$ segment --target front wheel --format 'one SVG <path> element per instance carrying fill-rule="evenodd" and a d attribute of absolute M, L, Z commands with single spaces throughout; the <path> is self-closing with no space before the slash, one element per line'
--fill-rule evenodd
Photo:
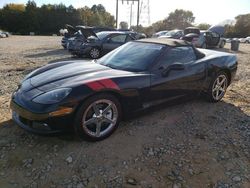
<path fill-rule="evenodd" d="M 89 53 L 90 57 L 93 59 L 98 59 L 100 57 L 101 53 L 99 49 L 94 47 L 94 48 L 91 49 Z"/>
<path fill-rule="evenodd" d="M 78 111 L 76 115 L 74 128 L 77 135 L 81 138 L 86 139 L 92 141 L 98 141 L 103 139 L 109 136 L 114 132 L 118 125 L 121 119 L 121 106 L 117 98 L 112 95 L 106 94 L 101 94 L 92 97 L 85 101 Z"/>
<path fill-rule="evenodd" d="M 210 84 L 208 91 L 207 90 L 208 100 L 211 102 L 217 102 L 221 100 L 225 94 L 226 90 L 228 86 L 228 78 L 225 72 L 219 72 L 214 78 Z"/>

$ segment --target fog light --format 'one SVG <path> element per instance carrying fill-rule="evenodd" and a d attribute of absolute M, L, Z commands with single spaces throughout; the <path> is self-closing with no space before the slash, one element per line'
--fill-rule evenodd
<path fill-rule="evenodd" d="M 62 107 L 64 108 L 60 108 L 59 110 L 49 113 L 50 116 L 59 116 L 69 114 L 73 111 L 73 108 L 67 107 Z"/>

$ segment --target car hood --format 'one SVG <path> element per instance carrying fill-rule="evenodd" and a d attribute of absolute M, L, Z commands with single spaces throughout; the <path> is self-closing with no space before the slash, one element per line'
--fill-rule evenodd
<path fill-rule="evenodd" d="M 224 57 L 222 56 L 226 57 L 230 57 L 228 58 L 232 57 L 236 58 L 237 57 L 233 54 L 225 52 L 218 51 L 206 49 L 199 49 L 199 51 L 203 53 L 204 55 L 205 53 L 205 58 L 211 59 L 212 58 Z"/>
<path fill-rule="evenodd" d="M 56 89 L 54 88 L 61 87 L 72 87 L 80 85 L 85 84 L 92 81 L 110 78 L 121 77 L 134 76 L 139 74 L 127 71 L 114 69 L 101 65 L 92 61 L 66 61 L 64 62 L 60 62 L 48 65 L 36 70 L 27 76 L 25 80 L 29 79 L 32 86 L 39 89 L 43 91 L 51 90 L 51 88 Z"/>
<path fill-rule="evenodd" d="M 84 26 L 76 26 L 76 29 L 81 31 L 81 33 L 85 36 L 83 37 L 87 38 L 91 36 L 97 37 L 97 36 L 93 30 L 93 28 L 92 27 Z"/>
<path fill-rule="evenodd" d="M 77 32 L 77 29 L 71 25 L 67 24 L 66 23 L 65 27 L 68 31 L 69 32 L 73 32 L 71 33 Z"/>
<path fill-rule="evenodd" d="M 223 35 L 225 31 L 225 27 L 220 25 L 213 25 L 215 26 L 212 26 L 207 30 L 210 31 L 220 34 L 218 35 Z"/>

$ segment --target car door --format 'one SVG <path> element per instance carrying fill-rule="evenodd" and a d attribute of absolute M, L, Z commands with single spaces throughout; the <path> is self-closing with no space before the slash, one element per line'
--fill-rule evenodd
<path fill-rule="evenodd" d="M 206 68 L 205 64 L 201 59 L 197 59 L 195 52 L 192 46 L 184 46 L 180 47 L 169 47 L 163 54 L 160 58 L 157 64 L 152 68 L 151 77 L 151 85 L 150 92 L 151 100 L 159 100 L 178 97 L 179 96 L 183 96 L 189 94 L 198 94 L 201 89 L 206 77 Z"/>
<path fill-rule="evenodd" d="M 120 46 L 126 42 L 127 35 L 125 34 L 114 34 L 108 37 L 107 38 L 103 44 L 103 52 L 106 53 L 107 53 Z"/>
<path fill-rule="evenodd" d="M 208 32 L 204 32 L 206 33 L 204 34 L 207 46 L 212 46 L 213 45 L 212 40 L 213 36 L 212 38 L 212 33 L 210 31 L 206 31 Z"/>
<path fill-rule="evenodd" d="M 212 46 L 217 46 L 220 40 L 220 35 L 214 32 L 210 33 L 212 34 Z"/>

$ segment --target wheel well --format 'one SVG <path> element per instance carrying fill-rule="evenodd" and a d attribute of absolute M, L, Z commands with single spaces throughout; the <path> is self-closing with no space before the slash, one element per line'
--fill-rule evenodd
<path fill-rule="evenodd" d="M 222 72 L 226 73 L 226 74 L 228 78 L 228 83 L 229 81 L 228 85 L 230 85 L 231 81 L 231 72 L 227 69 L 223 69 Z"/>
<path fill-rule="evenodd" d="M 97 46 L 93 46 L 92 48 L 91 46 L 91 49 L 95 48 L 100 50 L 101 52 L 101 47 Z"/>
<path fill-rule="evenodd" d="M 102 94 L 107 94 L 112 95 L 117 98 L 121 105 L 121 109 L 123 113 L 124 109 L 123 106 L 124 108 L 122 97 L 119 93 L 112 91 L 103 91 L 101 92 L 95 93 L 90 95 L 82 100 L 80 102 L 75 110 L 74 114 L 75 113 L 76 113 L 80 107 L 81 107 L 84 102 L 85 101 L 94 96 Z"/>

